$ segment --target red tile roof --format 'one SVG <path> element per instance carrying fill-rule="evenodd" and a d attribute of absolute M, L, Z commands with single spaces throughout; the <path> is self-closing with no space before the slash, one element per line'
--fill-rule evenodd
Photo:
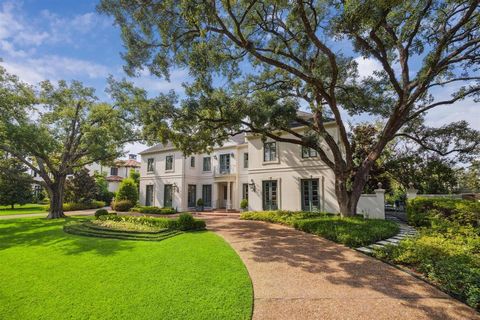
<path fill-rule="evenodd" d="M 119 182 L 123 180 L 124 178 L 120 176 L 116 175 L 112 176 L 109 176 L 105 179 L 110 182 L 115 182 L 115 181 Z"/>
<path fill-rule="evenodd" d="M 137 161 L 133 159 L 129 159 L 127 160 L 116 160 L 115 163 L 116 166 L 131 167 L 140 167 L 140 162 Z"/>

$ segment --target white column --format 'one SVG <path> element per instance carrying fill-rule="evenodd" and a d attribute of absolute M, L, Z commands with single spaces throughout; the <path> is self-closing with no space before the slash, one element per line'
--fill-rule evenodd
<path fill-rule="evenodd" d="M 227 182 L 227 198 L 226 209 L 231 209 L 231 205 L 230 190 L 230 182 Z"/>
<path fill-rule="evenodd" d="M 377 209 L 373 218 L 378 219 L 385 219 L 385 189 L 381 189 L 382 185 L 380 182 L 378 185 L 379 188 L 374 190 L 376 195 L 377 201 Z"/>

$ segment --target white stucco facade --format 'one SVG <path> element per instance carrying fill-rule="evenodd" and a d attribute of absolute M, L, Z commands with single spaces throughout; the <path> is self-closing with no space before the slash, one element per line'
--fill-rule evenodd
<path fill-rule="evenodd" d="M 297 210 L 319 210 L 331 212 L 339 212 L 334 190 L 334 172 L 314 154 L 305 156 L 300 145 L 270 140 L 264 141 L 258 136 L 248 135 L 240 138 L 236 137 L 222 146 L 214 148 L 210 154 L 198 154 L 193 156 L 195 160 L 170 147 L 155 146 L 140 153 L 142 157 L 141 162 L 140 204 L 163 207 L 170 204 L 171 194 L 171 206 L 179 211 L 192 210 L 198 198 L 208 198 L 209 191 L 212 199 L 205 204 L 206 209 L 240 209 L 240 201 L 244 198 L 248 198 L 248 209 L 257 211 L 272 209 Z M 206 171 L 203 165 L 204 158 L 210 158 L 211 168 Z M 333 125 L 329 125 L 328 129 L 336 139 L 337 131 Z M 167 157 L 173 157 L 173 166 L 167 166 Z M 229 166 L 225 169 L 225 158 L 229 158 Z M 288 133 L 281 136 L 288 137 Z M 295 128 L 300 131 L 304 129 Z"/>

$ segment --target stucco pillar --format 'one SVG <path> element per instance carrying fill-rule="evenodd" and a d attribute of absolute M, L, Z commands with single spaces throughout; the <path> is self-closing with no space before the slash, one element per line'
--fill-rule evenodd
<path fill-rule="evenodd" d="M 406 196 L 408 201 L 408 199 L 413 199 L 417 197 L 418 190 L 413 187 L 414 185 L 413 183 L 409 183 L 409 187 L 406 191 Z"/>
<path fill-rule="evenodd" d="M 376 195 L 377 201 L 377 211 L 375 215 L 376 220 L 377 219 L 385 219 L 385 189 L 382 188 L 382 183 L 378 183 L 378 189 L 375 189 L 374 191 Z"/>
<path fill-rule="evenodd" d="M 227 199 L 226 208 L 227 210 L 231 209 L 231 205 L 230 190 L 230 186 L 231 182 L 227 182 Z"/>

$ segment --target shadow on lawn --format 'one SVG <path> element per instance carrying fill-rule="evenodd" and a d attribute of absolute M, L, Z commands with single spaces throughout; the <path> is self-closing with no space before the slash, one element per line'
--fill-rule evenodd
<path fill-rule="evenodd" d="M 300 286 L 302 291 L 331 298 L 339 303 L 339 311 L 343 306 L 342 301 L 352 300 L 351 308 L 359 307 L 355 302 L 366 304 L 388 298 L 399 300 L 385 300 L 386 305 L 382 307 L 389 312 L 406 312 L 423 318 L 446 319 L 475 319 L 479 315 L 467 306 L 450 300 L 448 295 L 412 276 L 380 261 L 343 246 L 314 235 L 304 233 L 287 227 L 261 222 L 230 219 L 208 219 L 207 224 L 210 229 L 224 236 L 240 254 L 248 257 L 245 261 L 250 272 L 263 269 L 250 266 L 248 260 L 253 260 L 256 264 L 272 263 L 272 275 L 270 280 L 280 282 L 285 290 Z M 283 267 L 276 275 L 277 263 L 286 263 L 289 267 L 287 272 Z M 252 275 L 252 279 L 271 276 L 260 273 L 256 275 Z"/>
<path fill-rule="evenodd" d="M 63 231 L 63 225 L 70 221 L 82 221 L 86 218 L 69 218 L 64 219 L 48 220 L 41 218 L 35 218 L 0 220 L 0 250 L 21 246 L 38 246 L 51 247 L 62 250 L 67 254 L 73 255 L 90 252 L 106 256 L 114 254 L 121 250 L 128 250 L 134 247 L 132 243 L 128 243 L 127 241 L 78 236 L 68 234 Z"/>

